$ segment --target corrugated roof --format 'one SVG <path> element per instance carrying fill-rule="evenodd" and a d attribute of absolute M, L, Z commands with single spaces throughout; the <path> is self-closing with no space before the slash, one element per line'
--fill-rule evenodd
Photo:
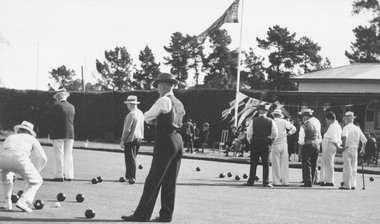
<path fill-rule="evenodd" d="M 335 68 L 327 69 L 322 70 L 301 75 L 293 77 L 293 79 L 299 79 L 303 80 L 312 79 L 363 79 L 376 80 L 380 80 L 380 63 L 362 63 L 360 64 L 352 64 Z"/>

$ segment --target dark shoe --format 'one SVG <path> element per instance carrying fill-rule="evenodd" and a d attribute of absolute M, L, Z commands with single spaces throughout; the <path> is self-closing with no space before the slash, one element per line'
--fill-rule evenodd
<path fill-rule="evenodd" d="M 62 182 L 65 180 L 62 178 L 53 178 L 52 181 L 57 182 Z"/>
<path fill-rule="evenodd" d="M 71 182 L 74 180 L 69 178 L 67 180 L 66 178 L 63 180 Z"/>
<path fill-rule="evenodd" d="M 303 185 L 299 185 L 299 187 L 309 187 L 309 188 L 313 186 L 305 184 L 304 184 Z"/>
<path fill-rule="evenodd" d="M 324 186 L 334 186 L 334 184 L 332 183 L 325 183 Z"/>
<path fill-rule="evenodd" d="M 149 220 L 133 215 L 129 215 L 131 216 L 122 216 L 121 219 L 125 220 L 123 221 L 132 222 L 148 222 Z"/>
<path fill-rule="evenodd" d="M 242 184 L 245 186 L 254 186 L 254 183 L 247 183 L 249 182 Z"/>
<path fill-rule="evenodd" d="M 274 186 L 271 184 L 264 184 L 264 187 L 267 188 L 272 188 Z"/>
<path fill-rule="evenodd" d="M 165 219 L 158 216 L 158 217 L 155 218 L 150 221 L 152 222 L 171 222 L 171 220 L 169 219 Z"/>
<path fill-rule="evenodd" d="M 316 182 L 315 185 L 325 186 L 325 182 Z"/>
<path fill-rule="evenodd" d="M 343 187 L 339 187 L 340 190 L 350 190 L 350 188 Z"/>
<path fill-rule="evenodd" d="M 351 187 L 351 190 L 355 190 L 356 188 L 355 187 Z"/>

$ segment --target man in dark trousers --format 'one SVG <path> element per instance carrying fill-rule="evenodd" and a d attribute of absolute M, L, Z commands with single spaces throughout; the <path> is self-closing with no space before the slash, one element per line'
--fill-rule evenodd
<path fill-rule="evenodd" d="M 123 103 L 127 105 L 129 112 L 126 116 L 124 120 L 123 130 L 121 138 L 120 147 L 124 149 L 124 153 L 126 169 L 125 177 L 130 184 L 134 184 L 136 177 L 136 160 L 137 154 L 139 150 L 141 142 L 144 137 L 144 116 L 141 110 L 139 110 L 137 106 L 140 102 L 137 101 L 137 96 L 133 95 L 130 95 L 125 102 Z"/>
<path fill-rule="evenodd" d="M 250 144 L 251 161 L 250 164 L 250 173 L 248 181 L 243 185 L 248 186 L 254 186 L 254 180 L 256 176 L 256 172 L 257 166 L 259 162 L 259 158 L 261 158 L 263 169 L 263 187 L 273 187 L 269 182 L 269 161 L 270 147 L 273 142 L 277 139 L 278 135 L 278 130 L 276 125 L 272 119 L 267 117 L 268 107 L 267 105 L 259 105 L 257 109 L 258 111 L 258 116 L 251 121 L 247 130 L 247 139 Z"/>
<path fill-rule="evenodd" d="M 50 124 L 50 138 L 53 142 L 54 154 L 54 177 L 53 181 L 63 182 L 64 180 L 68 181 L 72 181 L 74 177 L 74 173 L 73 154 L 72 154 L 74 139 L 74 124 L 73 126 L 75 111 L 75 107 L 66 100 L 70 95 L 65 89 L 61 89 L 53 96 L 56 100 L 56 103 L 51 107 L 48 113 L 48 117 Z"/>
<path fill-rule="evenodd" d="M 161 209 L 157 218 L 151 221 L 160 222 L 171 222 L 174 208 L 177 177 L 179 172 L 183 150 L 183 144 L 181 135 L 177 132 L 182 125 L 182 120 L 185 113 L 183 104 L 174 96 L 173 91 L 174 86 L 178 84 L 178 82 L 173 75 L 166 73 L 160 73 L 153 84 L 158 90 L 160 97 L 150 109 L 144 115 L 146 123 L 151 124 L 156 123 L 156 136 L 151 167 L 145 182 L 143 193 L 139 203 L 133 215 L 129 216 L 121 216 L 122 219 L 129 222 L 148 222 L 151 217 L 159 191 L 161 190 Z"/>
<path fill-rule="evenodd" d="M 302 171 L 303 185 L 300 187 L 311 187 L 316 182 L 315 180 L 317 173 L 316 171 L 317 161 L 319 153 L 321 141 L 320 134 L 320 123 L 317 118 L 313 118 L 313 111 L 310 109 L 306 109 L 301 113 L 303 124 L 300 129 L 298 142 L 301 146 L 302 158 Z"/>

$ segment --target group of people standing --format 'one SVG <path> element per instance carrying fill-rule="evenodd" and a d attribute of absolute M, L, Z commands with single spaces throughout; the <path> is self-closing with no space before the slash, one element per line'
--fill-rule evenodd
<path fill-rule="evenodd" d="M 325 118 L 328 128 L 324 135 L 321 134 L 321 124 L 319 120 L 313 116 L 313 111 L 310 109 L 305 109 L 299 114 L 302 119 L 302 124 L 299 129 L 298 136 L 298 143 L 301 149 L 302 171 L 302 183 L 301 187 L 311 187 L 316 184 L 323 186 L 334 186 L 334 160 L 337 152 L 342 152 L 343 162 L 343 185 L 339 189 L 356 189 L 356 179 L 358 155 L 358 148 L 360 144 L 359 154 L 364 155 L 367 140 L 360 128 L 353 123 L 355 117 L 353 111 L 347 111 L 342 119 L 344 123 L 343 129 L 337 120 L 334 112 L 328 112 Z M 249 143 L 251 156 L 250 171 L 250 177 L 244 185 L 253 187 L 255 179 L 257 166 L 261 158 L 263 169 L 263 183 L 264 187 L 282 186 L 289 186 L 289 164 L 288 145 L 287 138 L 296 132 L 296 127 L 287 120 L 285 120 L 281 110 L 277 109 L 272 112 L 273 119 L 267 117 L 268 109 L 266 105 L 259 105 L 257 109 L 259 115 L 251 121 L 248 127 L 246 137 Z M 318 178 L 317 160 L 320 152 L 322 152 L 322 157 L 320 173 Z M 271 160 L 273 177 L 273 186 L 269 181 L 269 160 Z"/>
<path fill-rule="evenodd" d="M 191 120 L 193 119 L 188 119 L 187 122 L 183 123 L 183 124 L 180 130 L 181 135 L 183 139 L 185 149 L 186 148 L 187 148 L 185 152 L 188 152 L 193 154 L 198 153 L 200 148 L 202 149 L 202 152 L 204 152 L 204 146 L 207 145 L 208 141 L 209 131 L 209 125 L 207 122 L 203 123 L 201 127 L 199 129 L 196 123 Z"/>

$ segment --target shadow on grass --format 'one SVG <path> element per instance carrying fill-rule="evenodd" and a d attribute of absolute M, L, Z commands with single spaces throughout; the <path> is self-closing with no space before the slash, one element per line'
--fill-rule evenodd
<path fill-rule="evenodd" d="M 89 222 L 93 223 L 94 222 L 105 223 L 110 222 L 108 223 L 119 222 L 123 222 L 123 220 L 100 219 L 90 219 L 79 217 L 75 217 L 71 219 L 63 219 L 55 218 L 57 219 L 47 218 L 21 218 L 5 217 L 1 217 L 1 221 L 20 222 L 30 222 L 47 223 L 51 223 L 55 222 L 59 223 L 68 222 L 66 223 L 78 222 L 82 222 L 84 223 Z"/>

